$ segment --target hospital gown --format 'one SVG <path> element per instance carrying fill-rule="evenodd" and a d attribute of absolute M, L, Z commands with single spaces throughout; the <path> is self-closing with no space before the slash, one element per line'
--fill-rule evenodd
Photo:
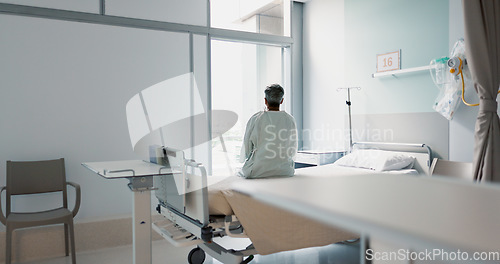
<path fill-rule="evenodd" d="M 248 178 L 259 178 L 273 176 L 294 176 L 294 158 L 297 151 L 297 133 L 295 119 L 287 113 L 282 111 L 264 111 L 254 114 L 248 121 L 243 144 L 241 157 L 246 160 L 239 175 Z"/>

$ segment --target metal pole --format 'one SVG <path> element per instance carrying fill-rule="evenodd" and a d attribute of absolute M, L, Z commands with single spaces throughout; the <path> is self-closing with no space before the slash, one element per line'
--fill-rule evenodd
<path fill-rule="evenodd" d="M 194 44 L 193 33 L 189 33 L 189 59 L 190 81 L 190 145 L 191 159 L 198 159 L 195 155 L 195 142 L 194 144 L 197 128 L 196 130 L 194 119 L 194 112 L 195 94 L 199 94 L 198 90 L 195 91 L 194 60 Z"/>
<path fill-rule="evenodd" d="M 349 136 L 349 153 L 352 149 L 353 144 L 352 135 L 352 125 L 351 108 L 350 91 L 351 89 L 355 89 L 359 90 L 362 88 L 360 87 L 340 87 L 342 88 L 337 88 L 337 91 L 344 90 L 344 89 L 347 90 L 347 99 L 346 103 L 348 107 L 348 118 Z"/>
<path fill-rule="evenodd" d="M 100 9 L 100 15 L 106 15 L 105 7 L 106 5 L 105 0 L 100 0 L 100 7 L 99 5 Z"/>
<path fill-rule="evenodd" d="M 352 141 L 352 127 L 351 110 L 350 92 L 350 89 L 347 89 L 347 92 L 348 98 L 346 102 L 346 103 L 348 107 L 348 113 L 349 131 L 349 151 L 353 150 L 352 149 L 353 142 Z"/>

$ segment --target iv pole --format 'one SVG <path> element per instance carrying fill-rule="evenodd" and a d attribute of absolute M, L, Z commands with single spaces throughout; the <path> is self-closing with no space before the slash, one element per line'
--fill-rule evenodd
<path fill-rule="evenodd" d="M 352 129 L 351 110 L 351 105 L 350 94 L 350 90 L 353 89 L 361 90 L 361 87 L 340 87 L 342 88 L 337 88 L 337 92 L 341 91 L 342 90 L 347 90 L 347 99 L 346 104 L 348 107 L 348 117 L 349 135 L 349 152 L 351 152 L 353 144 L 352 139 Z"/>

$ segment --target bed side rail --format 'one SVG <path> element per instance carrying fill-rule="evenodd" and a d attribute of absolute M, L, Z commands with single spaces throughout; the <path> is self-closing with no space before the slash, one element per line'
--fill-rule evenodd
<path fill-rule="evenodd" d="M 404 152 L 414 153 L 416 157 L 416 162 L 415 167 L 420 173 L 424 174 L 428 174 L 431 163 L 433 156 L 430 146 L 420 143 L 404 143 L 382 142 L 353 142 L 353 150 L 360 149 L 376 149 L 389 151 Z"/>

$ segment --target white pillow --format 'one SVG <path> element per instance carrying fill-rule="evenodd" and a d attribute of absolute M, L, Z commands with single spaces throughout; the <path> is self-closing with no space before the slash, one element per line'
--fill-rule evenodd
<path fill-rule="evenodd" d="M 334 164 L 342 166 L 351 167 L 371 169 L 375 169 L 377 160 L 379 153 L 374 150 L 357 150 L 344 156 L 337 160 Z"/>
<path fill-rule="evenodd" d="M 414 167 L 415 157 L 399 153 L 388 151 L 369 149 L 364 150 L 356 150 L 349 154 L 339 159 L 334 163 L 337 165 L 351 167 L 371 169 L 377 171 L 384 171 L 406 169 L 410 169 Z"/>

